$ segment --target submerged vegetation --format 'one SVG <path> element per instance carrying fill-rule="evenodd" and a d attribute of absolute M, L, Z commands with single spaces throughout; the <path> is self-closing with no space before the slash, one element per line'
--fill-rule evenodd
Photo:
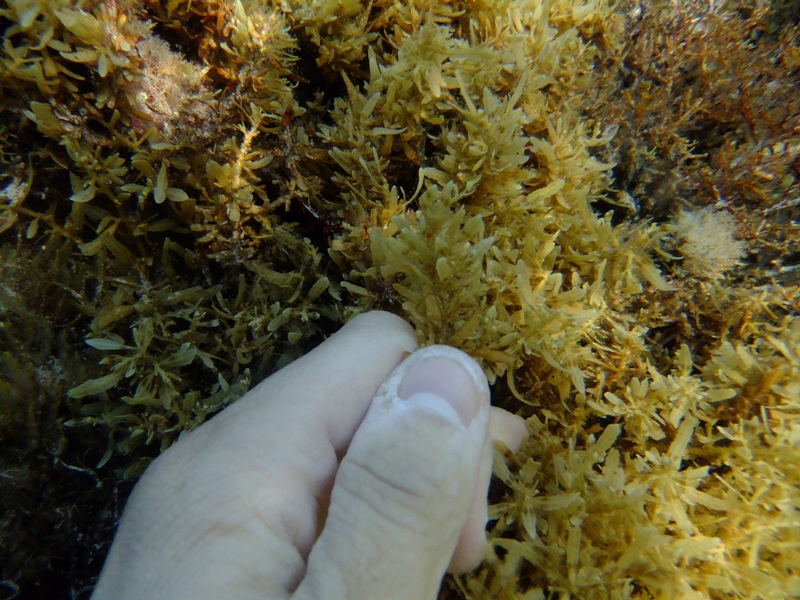
<path fill-rule="evenodd" d="M 25 597 L 84 596 L 90 589 L 131 481 L 158 452 L 359 312 L 382 307 L 412 322 L 422 343 L 451 343 L 477 358 L 493 385 L 493 402 L 527 418 L 533 436 L 518 455 L 497 460 L 491 494 L 490 557 L 475 573 L 446 580 L 443 598 L 784 598 L 800 595 L 800 35 L 791 3 L 761 0 L 702 2 L 610 0 L 395 1 L 247 0 L 9 0 L 0 10 L 4 31 L 0 62 L 0 411 L 0 559 L 3 591 Z M 62 573 L 44 590 L 41 574 Z"/>

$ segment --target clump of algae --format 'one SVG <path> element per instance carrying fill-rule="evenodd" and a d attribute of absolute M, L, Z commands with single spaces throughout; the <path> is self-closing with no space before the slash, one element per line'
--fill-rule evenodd
<path fill-rule="evenodd" d="M 352 316 L 371 307 L 393 310 L 414 324 L 421 342 L 455 344 L 480 361 L 493 385 L 493 402 L 527 418 L 533 437 L 516 457 L 495 460 L 488 560 L 476 572 L 446 581 L 441 597 L 494 598 L 782 598 L 800 594 L 800 443 L 800 326 L 797 272 L 799 139 L 798 30 L 778 18 L 783 2 L 612 3 L 601 0 L 528 0 L 492 2 L 334 2 L 13 0 L 0 13 L 6 26 L 0 62 L 3 126 L 0 136 L 0 233 L 4 246 L 2 405 L 2 436 L 16 440 L 2 456 L 3 480 L 25 492 L 44 479 L 63 492 L 60 512 L 72 515 L 48 540 L 50 561 L 89 587 L 101 555 L 89 550 L 88 573 L 62 560 L 74 548 L 108 542 L 121 475 L 132 479 L 155 454 Z M 27 566 L 6 543 L 3 578 L 13 590 L 30 591 L 46 561 Z M 25 493 L 4 496 L 2 536 L 21 537 Z M 82 486 L 93 489 L 91 511 L 106 505 L 105 521 L 92 527 L 73 498 Z M 49 526 L 44 518 L 27 523 L 32 540 Z M 703 240 L 716 240 L 722 254 L 702 252 Z"/>
<path fill-rule="evenodd" d="M 682 211 L 677 215 L 676 229 L 679 234 L 679 250 L 684 259 L 683 266 L 690 274 L 700 278 L 716 279 L 736 265 L 742 257 L 745 247 L 743 242 L 735 239 L 734 235 L 736 228 L 735 219 L 728 213 L 707 208 L 690 212 Z"/>

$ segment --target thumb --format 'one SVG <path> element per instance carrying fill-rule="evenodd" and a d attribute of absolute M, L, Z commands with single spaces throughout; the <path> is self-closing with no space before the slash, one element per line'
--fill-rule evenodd
<path fill-rule="evenodd" d="M 430 346 L 411 354 L 388 378 L 378 391 L 337 472 L 323 529 L 308 558 L 306 574 L 292 600 L 310 599 L 395 598 L 434 599 L 471 511 L 476 493 L 485 497 L 490 470 L 480 468 L 488 451 L 489 389 L 481 368 L 464 353 L 446 346 Z"/>

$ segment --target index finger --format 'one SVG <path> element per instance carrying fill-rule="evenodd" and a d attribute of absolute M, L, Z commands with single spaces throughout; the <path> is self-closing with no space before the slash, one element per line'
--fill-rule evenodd
<path fill-rule="evenodd" d="M 412 328 L 400 317 L 381 311 L 373 311 L 355 317 L 336 333 L 311 352 L 285 367 L 258 385 L 245 396 L 221 413 L 228 419 L 239 419 L 244 412 L 253 423 L 263 422 L 265 417 L 282 422 L 284 431 L 293 432 L 308 431 L 310 423 L 323 427 L 325 435 L 339 456 L 347 447 L 380 385 L 405 356 L 417 349 L 417 341 Z"/>

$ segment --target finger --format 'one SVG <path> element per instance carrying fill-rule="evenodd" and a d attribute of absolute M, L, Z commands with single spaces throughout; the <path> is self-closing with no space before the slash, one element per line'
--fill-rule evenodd
<path fill-rule="evenodd" d="M 513 453 L 518 452 L 524 442 L 529 436 L 524 419 L 503 409 L 492 406 L 490 413 L 490 422 L 489 427 L 490 435 L 493 441 L 500 441 Z"/>
<path fill-rule="evenodd" d="M 339 453 L 346 447 L 364 416 L 371 400 L 380 385 L 403 358 L 417 348 L 417 341 L 412 328 L 402 319 L 392 314 L 380 311 L 373 311 L 355 317 L 340 330 L 311 352 L 285 367 L 258 385 L 242 399 L 227 409 L 218 419 L 218 425 L 224 425 L 223 419 L 232 420 L 243 417 L 256 424 L 279 419 L 283 424 L 282 430 L 293 433 L 310 430 L 312 436 L 318 435 L 320 426 L 325 436 Z"/>
<path fill-rule="evenodd" d="M 500 441 L 513 452 L 517 451 L 528 436 L 524 420 L 518 416 L 496 407 L 490 407 L 489 434 L 483 449 L 476 487 L 468 518 L 461 532 L 455 552 L 448 567 L 448 572 L 461 573 L 472 570 L 478 566 L 483 559 L 486 545 L 486 523 L 488 519 L 488 510 L 487 491 L 492 470 L 492 441 Z"/>
<path fill-rule="evenodd" d="M 342 462 L 335 481 L 325 527 L 309 555 L 306 573 L 292 600 L 319 598 L 434 598 L 470 512 L 478 486 L 485 498 L 488 476 L 480 471 L 488 440 L 489 392 L 485 377 L 479 366 L 463 353 L 450 347 L 432 346 L 415 352 L 393 372 L 375 397 Z"/>
<path fill-rule="evenodd" d="M 447 569 L 450 573 L 461 573 L 469 571 L 478 566 L 483 559 L 486 545 L 486 535 L 485 530 L 488 517 L 488 503 L 487 494 L 492 471 L 492 455 L 491 438 L 487 435 L 484 445 L 481 451 L 481 458 L 467 518 L 465 523 L 461 530 L 457 544 Z"/>
<path fill-rule="evenodd" d="M 287 541 L 306 557 L 320 529 L 319 518 L 325 513 L 333 475 L 378 388 L 403 358 L 417 348 L 417 342 L 413 330 L 405 321 L 390 313 L 375 311 L 357 316 L 314 350 L 271 376 L 218 417 L 217 429 L 225 429 L 230 422 L 235 436 L 219 435 L 219 431 L 209 429 L 208 433 L 216 443 L 230 449 L 234 444 L 229 437 L 235 437 L 239 457 L 248 452 L 263 453 L 260 466 L 265 485 L 275 492 L 263 504 L 264 513 L 274 513 L 286 505 L 289 490 L 298 490 L 290 510 L 283 511 Z"/>
<path fill-rule="evenodd" d="M 243 576 L 236 566 L 260 557 L 251 579 L 257 580 L 265 597 L 277 597 L 280 590 L 294 589 L 305 570 L 305 560 L 318 532 L 317 518 L 338 465 L 337 454 L 342 454 L 382 381 L 417 346 L 412 328 L 401 319 L 388 313 L 374 312 L 358 316 L 313 351 L 268 378 L 235 403 L 175 444 L 150 465 L 129 501 L 117 537 L 104 568 L 104 582 L 153 581 L 162 564 L 171 564 L 173 573 L 190 573 L 189 584 L 207 592 L 230 585 Z M 228 571 L 229 581 L 200 566 L 211 562 L 216 566 L 234 565 Z M 160 582 L 163 598 L 175 591 L 164 581 Z M 144 558 L 139 548 L 151 548 Z"/>

